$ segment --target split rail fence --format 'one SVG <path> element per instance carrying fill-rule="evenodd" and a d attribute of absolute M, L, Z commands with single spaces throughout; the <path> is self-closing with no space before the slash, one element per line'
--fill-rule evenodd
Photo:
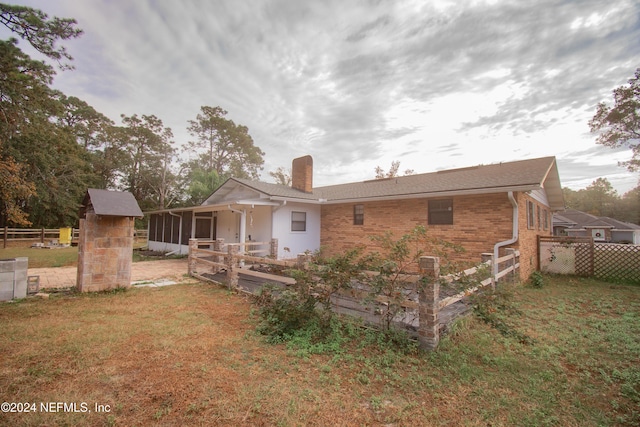
<path fill-rule="evenodd" d="M 402 279 L 406 286 L 403 291 L 403 299 L 399 303 L 401 313 L 394 313 L 391 324 L 406 331 L 417 338 L 422 348 L 432 350 L 436 348 L 446 324 L 468 308 L 462 300 L 485 287 L 495 288 L 496 281 L 517 277 L 520 252 L 508 248 L 507 255 L 496 259 L 500 271 L 495 276 L 491 275 L 493 264 L 492 254 L 483 254 L 483 262 L 476 267 L 454 274 L 440 276 L 439 257 L 420 257 L 419 274 L 405 275 Z M 304 254 L 298 255 L 296 260 L 276 260 L 278 241 L 274 239 L 268 242 L 224 243 L 224 239 L 210 240 L 189 239 L 188 275 L 204 280 L 212 280 L 238 290 L 251 293 L 256 290 L 243 288 L 239 275 L 257 276 L 269 283 L 280 283 L 283 287 L 295 285 L 295 280 L 289 277 L 271 275 L 241 267 L 243 263 L 254 263 L 285 268 L 305 269 L 310 256 Z M 392 302 L 389 298 L 379 295 L 371 301 L 366 300 L 369 288 L 355 283 L 352 289 L 335 293 L 332 297 L 332 304 L 336 312 L 362 318 L 367 324 L 382 325 L 384 318 L 384 313 Z M 212 275 L 219 275 L 224 271 L 223 280 L 212 279 Z M 472 284 L 469 288 L 463 284 Z"/>
<path fill-rule="evenodd" d="M 60 228 L 51 229 L 43 228 L 38 229 L 14 228 L 5 227 L 0 229 L 0 233 L 4 248 L 12 246 L 22 246 L 37 243 L 45 244 L 51 242 L 58 242 L 60 235 Z M 148 234 L 148 230 L 136 230 L 136 242 L 147 241 Z M 79 233 L 79 229 L 73 228 L 71 233 L 72 243 L 78 241 Z"/>

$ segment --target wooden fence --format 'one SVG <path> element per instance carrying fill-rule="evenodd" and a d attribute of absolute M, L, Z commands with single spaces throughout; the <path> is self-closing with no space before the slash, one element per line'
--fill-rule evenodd
<path fill-rule="evenodd" d="M 519 251 L 509 249 L 507 255 L 496 260 L 499 267 L 499 273 L 491 277 L 493 262 L 491 254 L 483 254 L 485 260 L 478 266 L 456 274 L 440 276 L 439 259 L 435 257 L 421 257 L 420 262 L 420 273 L 416 275 L 406 275 L 401 280 L 408 285 L 403 291 L 403 300 L 394 302 L 401 307 L 400 313 L 395 313 L 391 323 L 395 327 L 403 328 L 416 337 L 423 348 L 432 350 L 436 348 L 447 323 L 455 319 L 456 314 L 466 311 L 466 305 L 462 303 L 463 299 L 487 286 L 495 287 L 496 282 L 509 276 L 516 277 L 519 266 Z M 225 244 L 223 239 L 213 240 L 189 239 L 189 274 L 200 279 L 224 282 L 231 288 L 251 293 L 259 288 L 247 288 L 239 278 L 240 274 L 259 278 L 265 283 L 278 283 L 284 286 L 296 284 L 295 280 L 289 277 L 271 275 L 240 267 L 244 261 L 286 268 L 305 269 L 309 258 L 307 254 L 299 255 L 296 260 L 276 260 L 278 239 L 267 242 L 254 242 Z M 331 298 L 335 312 L 358 317 L 371 324 L 381 324 L 384 310 L 393 302 L 382 294 L 370 301 L 368 287 L 355 283 L 351 289 L 334 293 Z M 451 292 L 459 282 L 474 284 L 456 292 Z M 479 275 L 490 276 L 485 278 L 475 279 Z M 441 285 L 446 291 L 441 293 Z"/>
<path fill-rule="evenodd" d="M 44 244 L 58 241 L 60 236 L 60 228 L 52 229 L 41 228 L 39 229 L 15 228 L 4 227 L 0 229 L 4 249 L 11 246 L 19 246 L 30 245 L 34 243 L 39 243 Z M 136 230 L 135 233 L 137 242 L 143 241 L 147 242 L 148 230 Z M 71 235 L 73 244 L 78 241 L 79 229 L 73 227 Z"/>

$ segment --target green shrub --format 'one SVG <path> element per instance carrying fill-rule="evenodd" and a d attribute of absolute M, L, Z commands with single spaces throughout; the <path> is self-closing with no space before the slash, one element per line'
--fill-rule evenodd
<path fill-rule="evenodd" d="M 534 271 L 530 276 L 529 278 L 529 282 L 532 287 L 537 288 L 542 288 L 544 285 L 544 279 L 542 273 L 538 271 Z"/>

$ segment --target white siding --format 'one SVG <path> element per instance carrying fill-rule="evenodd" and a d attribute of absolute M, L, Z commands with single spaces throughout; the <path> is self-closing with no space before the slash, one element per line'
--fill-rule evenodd
<path fill-rule="evenodd" d="M 288 204 L 276 210 L 273 214 L 273 237 L 278 239 L 278 259 L 294 258 L 299 254 L 308 251 L 315 251 L 319 249 L 320 245 L 320 205 L 309 205 L 293 203 Z M 293 211 L 298 212 L 306 212 L 306 231 L 291 231 L 291 215 Z"/>
<path fill-rule="evenodd" d="M 257 242 L 269 242 L 272 237 L 271 206 L 255 206 L 254 208 L 248 207 L 246 209 L 247 213 L 246 220 L 246 238 Z"/>

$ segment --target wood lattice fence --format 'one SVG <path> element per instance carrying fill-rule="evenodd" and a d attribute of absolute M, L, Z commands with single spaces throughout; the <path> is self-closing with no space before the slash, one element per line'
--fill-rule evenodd
<path fill-rule="evenodd" d="M 592 238 L 583 237 L 538 236 L 539 270 L 547 273 L 577 275 L 587 277 L 593 277 L 607 281 L 640 283 L 640 245 L 631 245 L 608 243 L 596 243 Z"/>

